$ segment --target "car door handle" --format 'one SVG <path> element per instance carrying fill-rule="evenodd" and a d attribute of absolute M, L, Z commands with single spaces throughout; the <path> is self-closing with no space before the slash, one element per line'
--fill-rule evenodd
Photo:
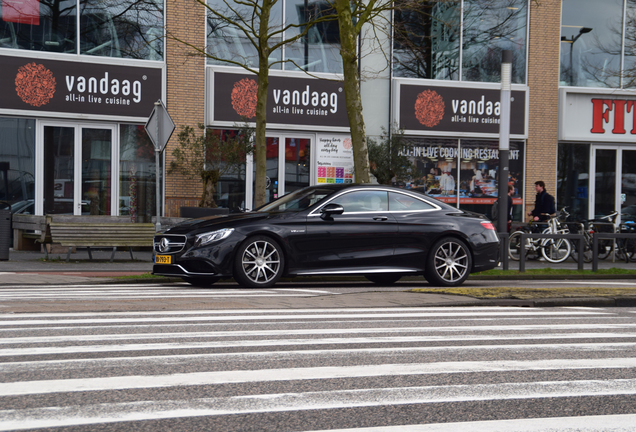
<path fill-rule="evenodd" d="M 386 216 L 377 216 L 373 217 L 374 220 L 379 221 L 384 221 L 388 220 L 388 217 Z"/>

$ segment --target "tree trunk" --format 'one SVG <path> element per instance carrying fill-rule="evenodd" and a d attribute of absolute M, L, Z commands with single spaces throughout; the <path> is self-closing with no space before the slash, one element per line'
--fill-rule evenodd
<path fill-rule="evenodd" d="M 357 33 L 352 18 L 349 0 L 335 0 L 334 3 L 338 17 L 341 47 L 341 55 L 343 63 L 345 97 L 348 119 L 351 133 L 354 162 L 355 179 L 357 183 L 370 183 L 370 175 L 366 134 L 360 91 L 357 52 Z"/>
<path fill-rule="evenodd" d="M 217 207 L 214 197 L 216 190 L 216 185 L 219 180 L 220 176 L 218 171 L 211 171 L 202 176 L 203 190 L 201 199 L 199 203 L 199 207 L 213 208 Z"/>
<path fill-rule="evenodd" d="M 269 47 L 268 42 L 269 20 L 271 9 L 273 5 L 272 0 L 264 0 L 263 3 L 259 31 L 259 43 L 260 49 L 258 50 L 259 62 L 256 117 L 254 160 L 255 167 L 254 190 L 254 209 L 266 204 L 266 171 L 267 167 L 266 152 L 267 103 L 268 88 L 269 82 Z M 247 203 L 246 207 L 251 207 Z"/>

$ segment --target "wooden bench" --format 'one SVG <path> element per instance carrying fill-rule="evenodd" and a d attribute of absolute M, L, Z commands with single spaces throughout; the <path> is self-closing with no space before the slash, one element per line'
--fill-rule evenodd
<path fill-rule="evenodd" d="M 91 248 L 112 248 L 111 261 L 113 261 L 117 247 L 129 247 L 131 259 L 134 259 L 132 247 L 152 247 L 155 233 L 155 225 L 148 223 L 131 223 L 129 217 L 87 216 L 52 216 L 49 226 L 52 242 L 69 248 L 66 261 L 69 261 L 73 247 L 87 247 L 90 259 L 92 259 Z"/>
<path fill-rule="evenodd" d="M 12 217 L 13 241 L 13 246 L 14 250 L 24 250 L 26 240 L 32 240 L 39 243 L 45 244 L 50 242 L 50 233 L 48 230 L 48 221 L 47 216 L 41 216 L 25 214 L 13 214 Z M 48 258 L 48 253 L 45 246 L 44 250 Z"/>

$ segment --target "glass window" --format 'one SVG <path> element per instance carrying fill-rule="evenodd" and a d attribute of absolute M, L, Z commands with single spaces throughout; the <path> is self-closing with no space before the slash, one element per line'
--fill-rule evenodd
<path fill-rule="evenodd" d="M 311 27 L 307 35 L 286 47 L 285 54 L 286 63 L 284 69 L 291 70 L 299 69 L 311 72 L 323 72 L 342 73 L 342 62 L 340 54 L 340 43 L 338 22 L 334 20 L 317 24 Z M 285 0 L 286 25 L 293 25 L 301 27 L 289 27 L 284 35 L 288 39 L 300 33 L 305 29 L 301 25 L 324 15 L 334 15 L 335 11 L 329 3 L 321 0 L 308 2 L 307 0 Z"/>
<path fill-rule="evenodd" d="M 399 193 L 389 192 L 389 210 L 399 212 L 407 211 L 430 210 L 434 209 L 433 206 L 421 200 L 415 198 L 408 195 Z"/>
<path fill-rule="evenodd" d="M 333 200 L 334 204 L 342 205 L 345 213 L 371 212 L 380 211 L 388 211 L 388 203 L 387 192 L 370 190 L 370 191 L 362 190 L 364 191 L 356 191 L 344 194 Z"/>
<path fill-rule="evenodd" d="M 163 1 L 157 0 L 80 0 L 80 54 L 114 57 L 155 60 L 163 60 Z"/>
<path fill-rule="evenodd" d="M 77 53 L 76 42 L 77 38 L 76 33 L 76 0 L 38 1 L 40 0 L 3 0 L 0 4 L 0 48 L 8 48 L 65 53 Z"/>
<path fill-rule="evenodd" d="M 234 9 L 230 10 L 227 0 L 207 0 L 208 7 L 207 26 L 207 50 L 209 55 L 215 58 L 208 57 L 207 64 L 230 65 L 227 61 L 232 61 L 238 66 L 258 67 L 258 54 L 256 48 L 248 37 L 259 29 L 259 15 L 254 13 L 254 8 L 249 6 L 255 3 L 232 3 Z M 277 30 L 282 30 L 282 1 L 273 5 L 269 21 L 270 33 Z M 270 53 L 269 61 L 272 69 L 281 69 L 281 64 L 275 62 L 280 62 L 282 57 L 280 49 Z M 227 20 L 217 18 L 214 11 L 237 23 L 244 29 L 249 29 L 247 34 L 235 26 L 230 25 Z M 276 36 L 269 39 L 269 47 L 281 41 L 280 36 Z"/>
<path fill-rule="evenodd" d="M 566 85 L 586 87 L 616 87 L 620 86 L 619 77 L 621 50 L 623 7 L 623 0 L 606 0 L 602 2 L 590 0 L 563 0 L 562 5 L 561 45 L 560 64 L 560 81 L 562 85 Z"/>
<path fill-rule="evenodd" d="M 151 222 L 151 218 L 156 215 L 156 174 L 154 146 L 146 133 L 143 125 L 120 125 L 120 148 L 119 215 L 130 215 L 132 222 Z"/>
<path fill-rule="evenodd" d="M 499 179 L 499 142 L 493 141 L 461 140 L 460 159 L 460 208 L 479 213 L 490 215 L 492 206 L 498 197 Z M 513 202 L 513 220 L 518 221 L 523 220 L 522 198 L 523 194 L 523 171 L 524 164 L 523 143 L 510 141 L 508 183 L 514 187 Z"/>
<path fill-rule="evenodd" d="M 527 0 L 464 0 L 462 63 L 462 79 L 467 81 L 490 82 L 500 82 L 502 50 L 511 50 L 513 54 L 512 75 L 512 83 L 525 83 L 527 18 Z"/>
<path fill-rule="evenodd" d="M 558 147 L 557 170 L 557 208 L 567 207 L 570 214 L 573 220 L 584 220 L 588 218 L 589 200 L 589 178 L 590 144 L 582 144 L 560 143 Z"/>
<path fill-rule="evenodd" d="M 34 179 L 35 163 L 35 119 L 0 118 L 0 201 L 7 201 L 11 206 L 12 212 L 34 214 L 34 197 L 35 183 Z"/>
<path fill-rule="evenodd" d="M 407 0 L 400 0 L 394 16 L 394 46 L 393 65 L 394 75 L 398 77 L 407 77 L 452 80 L 459 80 L 459 64 L 461 16 L 461 2 L 411 2 Z"/>

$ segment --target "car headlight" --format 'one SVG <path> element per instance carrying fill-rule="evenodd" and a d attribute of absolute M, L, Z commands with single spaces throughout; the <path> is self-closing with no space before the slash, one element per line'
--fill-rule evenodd
<path fill-rule="evenodd" d="M 196 236 L 195 247 L 207 245 L 207 244 L 227 238 L 234 230 L 233 228 L 227 228 L 211 232 L 200 234 Z"/>

